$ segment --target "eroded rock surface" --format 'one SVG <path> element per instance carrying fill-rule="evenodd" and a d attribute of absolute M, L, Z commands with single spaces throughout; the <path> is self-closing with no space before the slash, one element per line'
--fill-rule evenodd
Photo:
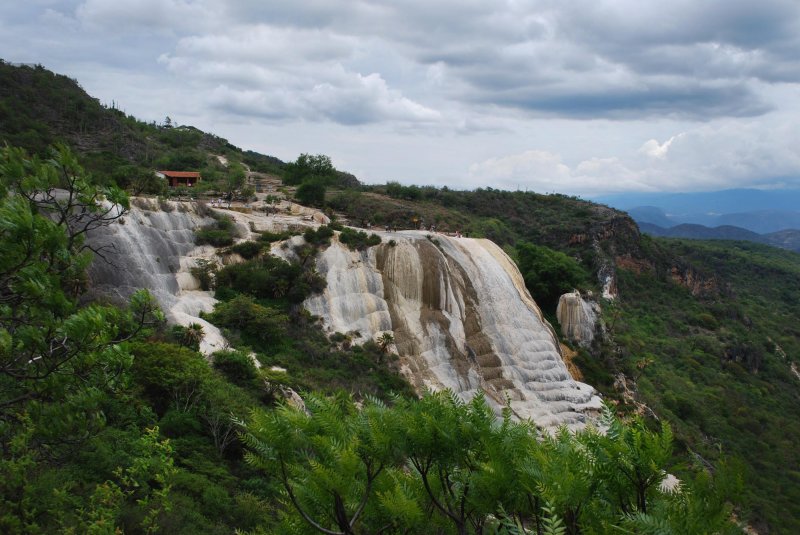
<path fill-rule="evenodd" d="M 584 347 L 590 347 L 595 337 L 600 309 L 597 303 L 582 296 L 578 290 L 561 296 L 558 303 L 556 313 L 562 334 L 570 341 Z"/>
<path fill-rule="evenodd" d="M 519 418 L 530 418 L 539 426 L 550 428 L 563 424 L 580 428 L 602 405 L 593 388 L 571 378 L 561 357 L 555 335 L 526 289 L 519 271 L 503 250 L 488 240 L 435 236 L 430 239 L 421 231 L 403 231 L 395 233 L 381 233 L 385 243 L 362 252 L 350 251 L 336 241 L 319 256 L 317 268 L 328 281 L 324 293 L 305 302 L 309 312 L 322 317 L 330 332 L 356 332 L 360 340 L 372 339 L 384 332 L 392 332 L 403 370 L 419 391 L 449 388 L 465 399 L 471 398 L 479 389 L 485 391 L 490 402 L 498 408 L 508 403 Z"/>

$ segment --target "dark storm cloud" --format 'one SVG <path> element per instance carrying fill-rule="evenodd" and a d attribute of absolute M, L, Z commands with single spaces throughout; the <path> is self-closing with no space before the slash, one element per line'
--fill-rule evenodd
<path fill-rule="evenodd" d="M 797 82 L 800 78 L 800 57 L 798 15 L 800 4 L 784 1 L 755 2 L 735 0 L 702 2 L 679 0 L 668 3 L 615 1 L 581 2 L 536 2 L 508 4 L 484 4 L 484 19 L 472 18 L 475 13 L 451 11 L 448 30 L 441 32 L 441 20 L 423 6 L 416 13 L 412 34 L 407 30 L 389 35 L 407 47 L 412 58 L 423 64 L 439 63 L 445 67 L 451 86 L 459 89 L 455 96 L 467 101 L 570 117 L 612 117 L 663 114 L 704 120 L 720 116 L 752 116 L 773 109 L 758 92 L 757 83 Z M 409 35 L 425 36 L 419 39 L 408 39 Z"/>
<path fill-rule="evenodd" d="M 547 93 L 533 88 L 529 91 L 518 89 L 507 91 L 494 91 L 486 95 L 483 102 L 538 112 L 555 116 L 588 119 L 602 116 L 614 119 L 632 119 L 658 116 L 679 119 L 701 120 L 716 116 L 739 117 L 751 117 L 767 113 L 771 108 L 745 86 L 703 87 L 678 87 L 663 85 L 654 87 L 632 88 L 616 88 L 603 91 L 587 88 L 583 91 L 575 89 L 568 93 Z"/>

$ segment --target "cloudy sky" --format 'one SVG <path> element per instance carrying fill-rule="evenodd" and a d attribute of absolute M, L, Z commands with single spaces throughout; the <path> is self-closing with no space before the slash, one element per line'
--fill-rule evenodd
<path fill-rule="evenodd" d="M 293 161 L 302 152 L 329 154 L 338 168 L 352 172 L 364 181 L 446 185 L 461 189 L 485 186 L 582 195 L 628 191 L 698 191 L 750 186 L 763 188 L 800 187 L 800 2 L 794 0 L 377 0 L 30 0 L 9 2 L 0 11 L 0 57 L 7 61 L 37 63 L 77 79 L 90 94 L 144 120 L 162 121 L 165 117 L 221 135 L 239 146 Z"/>

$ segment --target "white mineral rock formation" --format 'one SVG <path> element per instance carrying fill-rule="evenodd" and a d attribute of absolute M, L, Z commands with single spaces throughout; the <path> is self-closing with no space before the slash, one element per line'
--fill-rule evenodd
<path fill-rule="evenodd" d="M 589 347 L 594 339 L 599 313 L 599 305 L 592 301 L 585 299 L 577 290 L 571 293 L 564 294 L 560 297 L 557 307 L 556 314 L 562 333 L 567 339 L 584 347 Z"/>
<path fill-rule="evenodd" d="M 195 323 L 202 325 L 204 334 L 199 350 L 207 355 L 224 348 L 228 345 L 217 327 L 199 317 L 200 312 L 211 312 L 216 302 L 211 292 L 201 290 L 198 282 L 189 272 L 198 259 L 216 259 L 213 247 L 197 247 L 194 243 L 194 229 L 212 222 L 211 218 L 200 216 L 194 204 L 163 201 L 161 206 L 156 201 L 138 200 L 121 221 L 90 235 L 89 240 L 95 248 L 105 247 L 105 260 L 96 257 L 89 270 L 92 292 L 122 303 L 137 289 L 145 288 L 152 294 L 171 322 L 186 326 Z"/>
<path fill-rule="evenodd" d="M 483 390 L 491 404 L 499 410 L 508 403 L 517 417 L 531 419 L 539 426 L 551 429 L 562 424 L 579 429 L 602 405 L 593 388 L 572 379 L 563 363 L 554 333 L 530 296 L 515 265 L 499 247 L 489 241 L 437 235 L 429 239 L 423 231 L 381 232 L 384 242 L 363 252 L 352 252 L 336 240 L 317 257 L 317 269 L 328 280 L 325 292 L 306 301 L 309 312 L 322 317 L 329 332 L 354 333 L 359 341 L 373 340 L 382 333 L 392 333 L 403 372 L 419 391 L 449 388 L 466 400 Z M 107 256 L 112 265 L 96 259 L 89 272 L 95 292 L 124 299 L 139 287 L 151 290 L 170 320 L 185 325 L 196 323 L 203 325 L 205 336 L 201 349 L 206 355 L 227 346 L 217 329 L 198 317 L 201 311 L 210 311 L 216 302 L 211 293 L 202 291 L 190 271 L 199 258 L 221 262 L 213 248 L 194 246 L 193 229 L 211 223 L 190 204 L 171 203 L 166 212 L 153 202 L 148 206 L 141 202 L 125 216 L 125 220 L 91 237 L 95 246 L 115 245 Z M 258 230 L 278 231 L 323 223 L 324 215 L 292 206 L 275 215 L 230 212 L 245 239 Z M 272 250 L 290 258 L 292 249 L 275 244 Z"/>
<path fill-rule="evenodd" d="M 521 275 L 509 257 L 491 241 L 438 235 L 429 240 L 424 232 L 405 231 L 394 233 L 381 233 L 385 243 L 362 252 L 353 252 L 335 241 L 318 258 L 318 270 L 328 280 L 324 294 L 310 298 L 305 304 L 310 313 L 321 316 L 330 332 L 357 332 L 359 341 L 373 339 L 382 332 L 392 331 L 403 370 L 418 390 L 449 388 L 465 399 L 471 398 L 479 389 L 485 392 L 490 403 L 499 408 L 508 403 L 518 417 L 531 419 L 540 427 L 551 428 L 564 424 L 575 429 L 584 426 L 588 416 L 600 409 L 601 403 L 593 388 L 571 378 L 561 358 L 554 333 L 525 288 Z"/>

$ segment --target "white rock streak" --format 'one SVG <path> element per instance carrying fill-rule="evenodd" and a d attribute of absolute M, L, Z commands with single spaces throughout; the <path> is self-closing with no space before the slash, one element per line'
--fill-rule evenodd
<path fill-rule="evenodd" d="M 362 342 L 391 331 L 403 371 L 418 391 L 450 388 L 466 401 L 482 390 L 496 410 L 508 404 L 516 415 L 549 430 L 561 424 L 580 429 L 602 404 L 592 387 L 572 380 L 561 358 L 556 337 L 526 289 L 519 271 L 503 250 L 488 240 L 432 236 L 416 231 L 381 233 L 384 243 L 362 252 L 350 251 L 336 240 L 317 257 L 317 269 L 328 281 L 324 292 L 305 301 L 306 309 L 322 318 L 327 331 L 349 333 Z M 95 261 L 91 273 L 94 288 L 103 294 L 125 298 L 138 288 L 149 288 L 172 321 L 183 325 L 200 322 L 206 334 L 201 349 L 206 355 L 227 346 L 217 328 L 198 317 L 201 311 L 212 311 L 215 301 L 211 293 L 200 290 L 190 271 L 198 259 L 219 260 L 212 248 L 194 246 L 193 230 L 210 222 L 188 205 L 174 205 L 172 211 L 134 208 L 125 217 L 125 223 L 112 225 L 103 235 L 92 237 L 96 245 L 114 244 L 113 265 Z M 255 230 L 277 230 L 294 226 L 316 226 L 320 221 L 313 215 L 289 209 L 279 216 L 231 213 L 245 237 Z M 291 251 L 276 245 L 272 250 L 288 257 Z"/>
<path fill-rule="evenodd" d="M 563 424 L 580 428 L 601 404 L 593 388 L 571 378 L 561 358 L 555 336 L 528 292 L 515 265 L 499 247 L 487 240 L 435 236 L 436 244 L 422 232 L 407 231 L 397 233 L 383 233 L 384 243 L 365 252 L 351 252 L 336 241 L 319 256 L 318 269 L 327 280 L 326 292 L 305 302 L 310 312 L 321 317 L 329 331 L 356 332 L 359 340 L 373 339 L 384 331 L 392 331 L 404 371 L 418 390 L 451 388 L 466 400 L 482 389 L 490 402 L 498 408 L 508 403 L 519 418 L 530 418 L 539 426 L 550 428 Z M 388 244 L 389 238 L 397 243 L 393 246 Z"/>

